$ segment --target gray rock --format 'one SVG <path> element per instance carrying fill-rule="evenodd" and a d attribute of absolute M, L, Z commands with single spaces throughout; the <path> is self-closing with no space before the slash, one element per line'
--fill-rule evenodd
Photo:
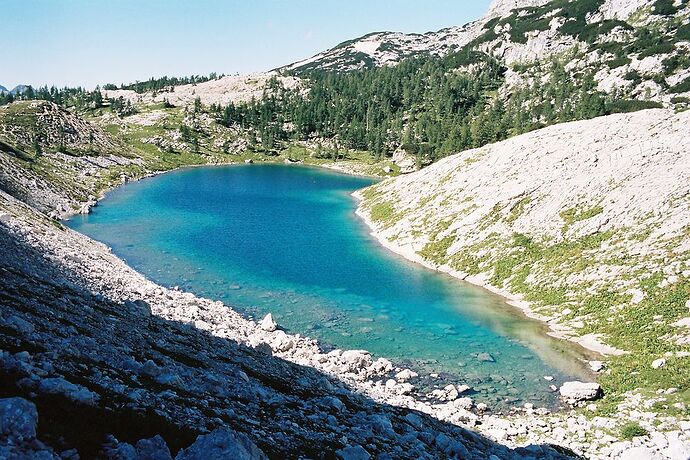
<path fill-rule="evenodd" d="M 94 405 L 98 401 L 99 397 L 96 393 L 90 391 L 82 386 L 71 383 L 60 377 L 42 379 L 37 389 L 41 392 L 47 394 L 61 394 L 67 397 L 71 400 L 75 402 L 87 405 Z"/>
<path fill-rule="evenodd" d="M 362 447 L 358 445 L 353 446 L 349 446 L 339 450 L 336 453 L 337 458 L 341 460 L 369 460 L 371 457 L 369 453 Z"/>
<path fill-rule="evenodd" d="M 137 460 L 137 453 L 135 448 L 131 444 L 122 442 L 115 445 L 105 450 L 105 455 L 108 460 Z"/>
<path fill-rule="evenodd" d="M 14 315 L 9 318 L 7 322 L 18 331 L 24 334 L 31 334 L 34 330 L 34 326 L 30 323 L 19 317 L 19 316 Z"/>
<path fill-rule="evenodd" d="M 592 371 L 597 373 L 602 371 L 606 365 L 601 361 L 593 360 L 595 361 L 589 361 L 589 365 Z"/>
<path fill-rule="evenodd" d="M 271 313 L 268 313 L 263 319 L 260 324 L 259 327 L 263 330 L 268 332 L 272 332 L 276 330 L 277 329 L 277 325 L 273 318 Z"/>
<path fill-rule="evenodd" d="M 562 399 L 571 404 L 577 403 L 583 401 L 587 401 L 596 399 L 601 396 L 602 392 L 600 385 L 596 383 L 586 383 L 578 381 L 570 381 L 563 384 L 559 390 Z"/>
<path fill-rule="evenodd" d="M 172 460 L 172 457 L 168 447 L 164 439 L 159 434 L 151 438 L 138 441 L 135 446 L 137 455 L 137 460 Z"/>
<path fill-rule="evenodd" d="M 199 436 L 195 442 L 189 447 L 180 451 L 175 458 L 177 460 L 224 460 L 228 459 L 239 460 L 264 460 L 269 458 L 245 435 L 234 431 L 226 427 L 219 428 L 208 434 Z"/>
<path fill-rule="evenodd" d="M 32 403 L 22 398 L 12 398 L 0 399 L 0 445 L 6 442 L 19 443 L 35 439 L 36 435 L 36 428 L 38 416 L 36 406 Z"/>
<path fill-rule="evenodd" d="M 482 362 L 495 362 L 495 359 L 490 353 L 484 352 L 477 354 L 477 359 Z"/>
<path fill-rule="evenodd" d="M 660 460 L 665 457 L 663 457 L 656 452 L 648 448 L 643 446 L 634 447 L 625 451 L 620 455 L 619 460 Z"/>

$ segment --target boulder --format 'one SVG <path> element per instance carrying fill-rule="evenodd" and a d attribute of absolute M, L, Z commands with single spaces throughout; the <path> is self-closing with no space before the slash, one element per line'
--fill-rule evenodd
<path fill-rule="evenodd" d="M 137 442 L 135 447 L 137 455 L 137 460 L 173 460 L 169 449 L 164 439 L 159 434 L 149 439 L 143 439 Z"/>
<path fill-rule="evenodd" d="M 369 367 L 372 363 L 372 359 L 370 354 L 368 351 L 360 350 L 348 350 L 344 351 L 340 357 L 343 362 L 347 365 L 350 370 L 357 371 Z"/>
<path fill-rule="evenodd" d="M 417 373 L 409 369 L 405 369 L 395 374 L 395 376 L 397 380 L 402 382 L 418 377 Z"/>
<path fill-rule="evenodd" d="M 656 452 L 652 450 L 647 447 L 641 446 L 637 446 L 629 449 L 621 453 L 618 460 L 660 460 L 665 457 L 663 457 Z"/>
<path fill-rule="evenodd" d="M 271 313 L 268 313 L 263 319 L 260 324 L 259 327 L 263 330 L 268 332 L 272 332 L 277 330 L 277 325 L 273 318 Z"/>
<path fill-rule="evenodd" d="M 226 427 L 222 427 L 217 429 L 206 435 L 200 435 L 194 443 L 186 449 L 181 450 L 175 458 L 177 460 L 223 460 L 227 459 L 240 460 L 263 460 L 269 458 L 245 435 L 234 431 Z"/>
<path fill-rule="evenodd" d="M 666 359 L 662 358 L 661 358 L 654 360 L 651 365 L 653 367 L 651 368 L 658 369 L 664 367 L 666 363 Z"/>
<path fill-rule="evenodd" d="M 80 385 L 74 384 L 60 377 L 42 379 L 38 387 L 39 392 L 46 394 L 60 394 L 77 403 L 94 406 L 99 399 L 99 395 Z"/>
<path fill-rule="evenodd" d="M 482 362 L 495 362 L 495 359 L 490 353 L 484 352 L 477 354 L 477 359 Z"/>
<path fill-rule="evenodd" d="M 596 383 L 588 383 L 577 381 L 569 381 L 571 382 L 566 382 L 558 389 L 563 400 L 571 404 L 574 404 L 583 401 L 587 401 L 596 399 L 602 395 L 602 391 L 600 385 Z"/>
<path fill-rule="evenodd" d="M 594 372 L 600 372 L 604 369 L 605 365 L 602 361 L 589 361 L 589 365 L 591 370 Z"/>
<path fill-rule="evenodd" d="M 365 449 L 358 445 L 353 446 L 349 446 L 339 450 L 336 453 L 337 458 L 341 460 L 369 460 L 371 457 L 369 453 Z"/>
<path fill-rule="evenodd" d="M 401 174 L 405 174 L 413 172 L 417 170 L 416 158 L 402 149 L 397 149 L 393 155 L 392 160 L 400 169 Z"/>
<path fill-rule="evenodd" d="M 462 394 L 470 391 L 471 389 L 471 387 L 465 384 L 463 384 L 457 386 L 457 390 L 458 394 Z"/>
<path fill-rule="evenodd" d="M 32 403 L 22 398 L 12 398 L 0 399 L 0 445 L 6 441 L 16 444 L 35 439 L 36 435 L 36 428 L 38 416 L 36 406 Z"/>

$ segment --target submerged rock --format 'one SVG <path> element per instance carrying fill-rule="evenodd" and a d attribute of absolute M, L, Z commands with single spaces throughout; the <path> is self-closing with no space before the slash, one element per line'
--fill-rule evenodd
<path fill-rule="evenodd" d="M 484 352 L 477 354 L 477 359 L 481 362 L 495 362 L 495 359 L 490 353 Z"/>

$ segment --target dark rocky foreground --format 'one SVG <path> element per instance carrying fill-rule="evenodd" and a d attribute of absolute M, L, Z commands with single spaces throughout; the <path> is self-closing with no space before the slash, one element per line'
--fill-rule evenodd
<path fill-rule="evenodd" d="M 545 446 L 510 449 L 473 432 L 419 412 L 374 401 L 351 382 L 377 366 L 356 354 L 318 354 L 313 340 L 266 332 L 223 305 L 152 284 L 111 255 L 106 247 L 68 229 L 0 191 L 0 399 L 0 458 L 95 458 L 169 458 L 169 454 L 180 458 L 413 458 L 569 458 L 566 450 Z M 354 378 L 340 380 L 318 369 L 281 359 L 264 346 L 273 337 L 272 348 L 291 349 L 292 355 L 316 353 L 316 359 L 336 362 Z"/>

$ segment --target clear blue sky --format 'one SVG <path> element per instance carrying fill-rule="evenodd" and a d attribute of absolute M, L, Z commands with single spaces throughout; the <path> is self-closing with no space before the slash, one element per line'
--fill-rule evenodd
<path fill-rule="evenodd" d="M 423 32 L 466 23 L 482 16 L 489 7 L 489 0 L 210 0 L 0 0 L 0 13 L 3 19 L 0 29 L 0 84 L 10 88 L 19 84 L 93 87 L 97 84 L 130 82 L 156 76 L 179 76 L 214 72 L 229 74 L 269 70 L 308 57 L 343 41 L 374 31 L 389 30 L 407 32 Z"/>

